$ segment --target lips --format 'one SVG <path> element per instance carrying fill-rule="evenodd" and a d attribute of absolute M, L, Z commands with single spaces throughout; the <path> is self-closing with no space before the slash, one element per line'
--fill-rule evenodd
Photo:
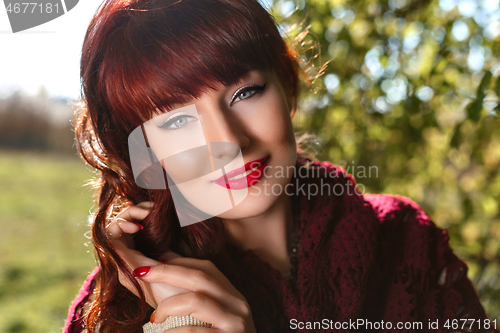
<path fill-rule="evenodd" d="M 264 170 L 267 165 L 269 155 L 265 157 L 247 163 L 242 167 L 233 170 L 225 174 L 221 177 L 213 181 L 215 183 L 220 186 L 230 189 L 235 190 L 241 189 L 253 186 L 256 183 L 263 177 Z M 245 176 L 245 172 L 251 171 L 250 173 Z M 238 177 L 235 180 L 234 177 Z"/>

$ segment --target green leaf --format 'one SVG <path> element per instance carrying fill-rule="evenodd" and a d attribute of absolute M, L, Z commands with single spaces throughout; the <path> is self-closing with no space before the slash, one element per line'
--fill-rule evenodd
<path fill-rule="evenodd" d="M 477 123 L 481 117 L 481 113 L 485 96 L 486 96 L 485 91 L 489 86 L 491 81 L 492 75 L 491 71 L 487 71 L 484 75 L 478 87 L 477 91 L 476 100 L 470 104 L 467 108 L 468 119 L 470 119 Z"/>
<path fill-rule="evenodd" d="M 462 123 L 460 123 L 455 127 L 454 132 L 454 133 L 451 139 L 450 144 L 451 147 L 458 148 L 460 142 L 461 136 L 460 129 L 462 125 Z"/>
<path fill-rule="evenodd" d="M 497 79 L 495 88 L 495 92 L 498 98 L 500 99 L 500 75 Z"/>
<path fill-rule="evenodd" d="M 490 84 L 492 76 L 492 75 L 491 71 L 487 71 L 483 77 L 478 88 L 478 96 L 480 91 L 484 93 L 484 90 L 488 88 Z M 498 85 L 498 82 L 497 83 Z"/>
<path fill-rule="evenodd" d="M 477 123 L 479 120 L 481 116 L 482 107 L 483 101 L 485 96 L 484 93 L 480 93 L 482 94 L 478 94 L 478 96 L 476 100 L 470 104 L 467 108 L 468 119 L 469 119 Z"/>

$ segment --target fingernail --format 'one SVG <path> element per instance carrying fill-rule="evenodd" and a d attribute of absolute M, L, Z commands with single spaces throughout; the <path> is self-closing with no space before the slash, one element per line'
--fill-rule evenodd
<path fill-rule="evenodd" d="M 168 261 L 169 260 L 160 260 L 161 263 L 166 264 Z"/>
<path fill-rule="evenodd" d="M 143 267 L 136 268 L 133 272 L 134 276 L 138 277 L 142 277 L 148 274 L 149 273 L 151 268 L 148 266 L 141 266 Z"/>
<path fill-rule="evenodd" d="M 150 322 L 153 323 L 154 323 L 156 315 L 156 311 L 153 311 L 153 312 L 150 317 Z"/>
<path fill-rule="evenodd" d="M 145 228 L 140 224 L 135 222 L 131 222 L 133 223 L 139 227 L 141 231 L 142 230 Z"/>

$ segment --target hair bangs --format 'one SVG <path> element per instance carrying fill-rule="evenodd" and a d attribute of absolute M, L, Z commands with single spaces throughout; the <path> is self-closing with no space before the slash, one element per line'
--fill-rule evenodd
<path fill-rule="evenodd" d="M 118 21 L 128 21 L 118 27 L 105 47 L 104 59 L 108 60 L 101 67 L 101 75 L 104 98 L 112 108 L 115 124 L 126 121 L 134 127 L 150 119 L 156 114 L 168 111 L 176 104 L 182 104 L 199 96 L 209 89 L 214 89 L 214 83 L 220 83 L 227 86 L 236 83 L 251 70 L 276 70 L 280 63 L 280 59 L 276 52 L 286 53 L 286 48 L 276 49 L 277 45 L 284 44 L 272 19 L 262 19 L 263 15 L 252 14 L 252 12 L 266 11 L 256 2 L 191 1 L 187 0 L 174 3 L 165 8 L 165 1 L 157 1 L 153 7 L 143 8 L 128 8 L 117 13 L 122 16 Z M 277 34 L 269 34 L 274 29 Z"/>

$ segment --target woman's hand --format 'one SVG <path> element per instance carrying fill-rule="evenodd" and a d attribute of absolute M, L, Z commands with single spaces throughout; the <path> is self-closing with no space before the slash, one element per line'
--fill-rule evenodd
<path fill-rule="evenodd" d="M 144 228 L 139 222 L 147 217 L 153 204 L 152 202 L 143 202 L 137 205 L 127 208 L 116 217 L 112 221 L 107 227 L 107 235 L 113 246 L 120 256 L 129 266 L 131 270 L 141 266 L 154 266 L 162 263 L 145 256 L 140 252 L 135 250 L 133 235 Z M 165 298 L 181 293 L 189 292 L 187 290 L 179 288 L 162 283 L 148 284 L 141 281 L 138 281 L 145 295 L 147 303 L 156 308 L 158 303 Z M 137 296 L 139 295 L 135 287 L 127 277 L 119 270 L 119 279 L 120 283 Z M 169 252 L 160 259 L 170 259 L 181 256 L 173 252 Z"/>
<path fill-rule="evenodd" d="M 170 260 L 165 264 L 156 265 L 151 267 L 146 266 L 137 268 L 134 272 L 143 282 L 154 283 L 164 283 L 188 290 L 190 292 L 174 295 L 161 301 L 152 317 L 152 322 L 159 323 L 165 320 L 169 316 L 177 316 L 190 315 L 202 321 L 213 324 L 211 328 L 199 328 L 199 332 L 211 332 L 216 331 L 220 332 L 243 333 L 256 332 L 254 325 L 250 308 L 246 300 L 217 268 L 211 261 L 180 257 Z M 178 328 L 175 332 L 191 332 L 184 328 Z"/>
<path fill-rule="evenodd" d="M 135 268 L 134 273 L 145 294 L 147 302 L 156 309 L 151 318 L 151 322 L 160 323 L 170 316 L 179 316 L 190 315 L 202 321 L 212 324 L 211 328 L 197 327 L 198 332 L 212 332 L 251 333 L 256 332 L 250 308 L 245 298 L 218 269 L 211 261 L 188 258 L 184 258 L 173 252 L 166 253 L 161 259 L 168 259 L 162 263 L 147 257 L 135 250 L 132 235 L 142 229 L 141 225 L 137 222 L 144 219 L 152 206 L 152 202 L 144 202 L 134 206 L 130 207 L 118 215 L 108 228 L 108 236 L 120 255 L 131 267 Z M 120 282 L 128 289 L 138 295 L 134 287 L 120 272 Z M 190 332 L 189 327 L 180 327 L 168 331 L 177 332 Z"/>

